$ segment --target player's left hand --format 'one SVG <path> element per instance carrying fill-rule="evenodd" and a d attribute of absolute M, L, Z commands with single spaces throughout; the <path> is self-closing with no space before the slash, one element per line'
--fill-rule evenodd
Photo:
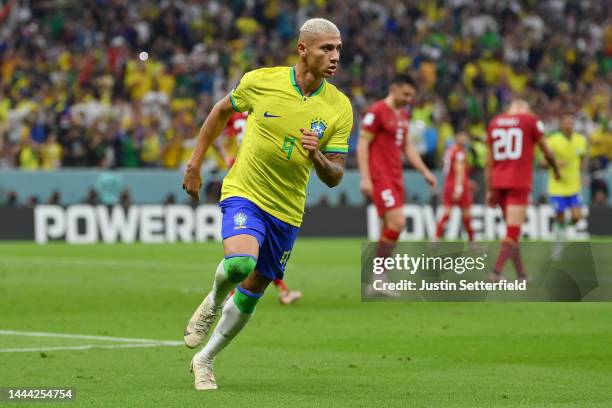
<path fill-rule="evenodd" d="M 435 189 L 437 186 L 437 180 L 435 176 L 430 172 L 428 172 L 424 175 L 425 179 L 432 189 Z"/>
<path fill-rule="evenodd" d="M 318 149 L 319 140 L 317 134 L 314 132 L 306 130 L 302 128 L 300 130 L 302 134 L 301 140 L 302 146 L 308 153 L 311 157 Z"/>

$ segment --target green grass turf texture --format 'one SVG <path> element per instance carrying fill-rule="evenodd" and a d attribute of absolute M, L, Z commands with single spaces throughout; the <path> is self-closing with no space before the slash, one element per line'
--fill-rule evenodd
<path fill-rule="evenodd" d="M 278 407 L 376 407 L 612 407 L 612 303 L 361 303 L 359 291 L 359 240 L 298 239 L 288 266 L 286 282 L 304 292 L 304 298 L 294 306 L 279 306 L 276 288 L 270 287 L 248 326 L 217 359 L 215 372 L 220 389 L 215 392 L 195 392 L 188 367 L 193 351 L 181 346 L 172 347 L 7 353 L 0 353 L 0 386 L 76 387 L 77 402 L 69 406 L 174 407 Z M 175 340 L 182 340 L 184 325 L 211 284 L 213 272 L 223 253 L 220 244 L 130 245 L 71 246 L 64 244 L 45 245 L 14 243 L 0 245 L 0 329 Z M 90 344 L 98 342 L 85 340 L 0 336 L 0 348 L 33 347 Z"/>

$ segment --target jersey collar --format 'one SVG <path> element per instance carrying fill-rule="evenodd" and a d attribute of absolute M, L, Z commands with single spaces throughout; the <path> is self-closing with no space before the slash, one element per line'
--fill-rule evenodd
<path fill-rule="evenodd" d="M 299 96 L 304 97 L 304 96 L 301 90 L 297 84 L 295 70 L 294 66 L 290 67 L 290 80 L 293 87 L 295 89 Z M 324 87 L 326 81 L 323 79 L 320 85 L 309 97 L 313 97 L 319 94 L 320 94 Z"/>

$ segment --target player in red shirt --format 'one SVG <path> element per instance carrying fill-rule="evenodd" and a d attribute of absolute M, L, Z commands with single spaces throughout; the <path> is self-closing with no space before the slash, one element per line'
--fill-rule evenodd
<path fill-rule="evenodd" d="M 246 127 L 246 120 L 249 112 L 235 112 L 230 117 L 224 130 L 224 135 L 227 137 L 236 139 L 236 152 L 239 147 L 243 139 Z M 302 293 L 296 290 L 292 290 L 286 285 L 282 279 L 276 279 L 272 281 L 279 291 L 279 300 L 281 304 L 286 305 L 292 304 L 301 299 Z M 220 144 L 219 143 L 216 147 L 221 156 L 223 157 L 228 167 L 232 166 L 236 159 L 235 155 L 231 153 Z M 233 291 L 228 296 L 228 297 L 232 295 Z"/>
<path fill-rule="evenodd" d="M 406 219 L 403 212 L 404 198 L 402 155 L 404 153 L 409 161 L 425 178 L 434 189 L 438 182 L 423 162 L 420 155 L 408 138 L 409 115 L 405 107 L 411 103 L 416 92 L 416 83 L 409 75 L 397 75 L 391 83 L 388 95 L 383 99 L 374 103 L 363 118 L 357 150 L 357 156 L 361 179 L 361 191 L 368 198 L 372 199 L 382 220 L 382 231 L 377 250 L 376 257 L 386 257 L 390 256 L 397 241 L 406 224 Z"/>
<path fill-rule="evenodd" d="M 446 224 L 449 218 L 453 206 L 458 205 L 462 211 L 464 227 L 468 236 L 468 241 L 473 241 L 473 231 L 471 227 L 470 209 L 473 199 L 468 177 L 469 169 L 465 147 L 469 142 L 469 136 L 466 131 L 461 131 L 456 134 L 455 138 L 456 144 L 447 150 L 444 159 L 444 172 L 445 178 L 443 199 L 444 211 L 442 216 L 437 225 L 436 234 L 435 239 L 439 240 L 442 236 Z"/>
<path fill-rule="evenodd" d="M 552 154 L 548 148 L 543 137 L 543 124 L 535 115 L 531 113 L 527 101 L 517 99 L 512 101 L 507 112 L 494 117 L 489 124 L 487 132 L 487 142 L 488 150 L 485 171 L 487 189 L 487 203 L 492 207 L 499 205 L 502 209 L 507 228 L 506 236 L 502 243 L 500 251 L 494 268 L 489 279 L 494 282 L 504 279 L 502 271 L 507 258 L 511 258 L 515 267 L 518 279 L 526 281 L 527 277 L 520 255 L 519 245 L 520 229 L 525 220 L 527 206 L 532 185 L 532 170 L 534 158 L 534 149 L 537 144 L 543 153 L 546 160 L 553 170 L 556 178 L 560 177 L 558 168 Z"/>

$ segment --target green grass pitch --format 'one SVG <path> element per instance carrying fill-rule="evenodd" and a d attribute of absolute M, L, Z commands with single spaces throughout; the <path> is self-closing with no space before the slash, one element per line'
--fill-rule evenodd
<path fill-rule="evenodd" d="M 612 407 L 612 303 L 361 303 L 359 291 L 360 242 L 356 240 L 298 239 L 288 267 L 287 284 L 303 291 L 305 297 L 295 306 L 279 306 L 275 288 L 270 287 L 250 324 L 220 356 L 215 365 L 219 391 L 196 393 L 188 367 L 193 351 L 181 346 L 115 348 L 124 343 L 100 339 L 33 337 L 5 333 L 0 336 L 0 387 L 75 387 L 77 402 L 68 406 L 103 407 L 196 407 L 320 407 L 605 407 Z M 222 252 L 220 244 L 68 246 L 70 245 L 0 244 L 0 330 L 181 341 L 185 323 L 207 290 Z M 87 344 L 103 348 L 17 352 L 5 350 L 79 347 Z"/>

